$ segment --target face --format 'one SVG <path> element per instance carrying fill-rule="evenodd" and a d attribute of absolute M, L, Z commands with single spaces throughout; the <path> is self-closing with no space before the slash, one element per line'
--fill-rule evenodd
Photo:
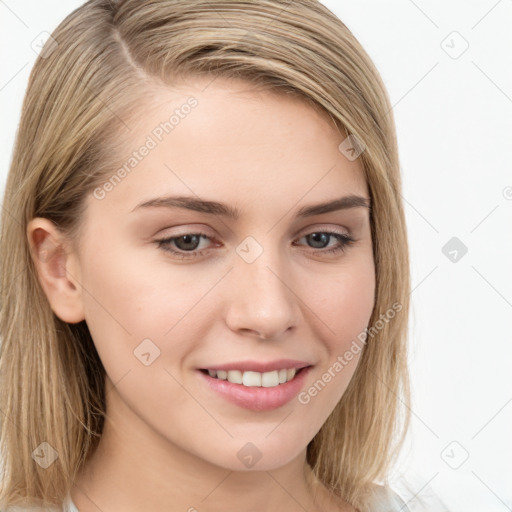
<path fill-rule="evenodd" d="M 255 90 L 247 83 L 217 79 L 212 83 L 199 80 L 156 94 L 131 129 L 126 155 L 120 155 L 120 171 L 106 177 L 104 184 L 88 196 L 86 215 L 76 257 L 84 316 L 110 382 L 107 411 L 118 418 L 120 427 L 140 431 L 140 441 L 234 470 L 248 470 L 257 458 L 257 469 L 274 469 L 297 457 L 316 434 L 342 396 L 356 368 L 360 354 L 353 351 L 350 361 L 343 357 L 368 324 L 374 304 L 375 278 L 368 207 L 354 205 L 330 210 L 310 207 L 353 195 L 370 198 L 359 159 L 351 161 L 337 148 L 346 137 L 335 129 L 331 120 L 300 100 Z"/>

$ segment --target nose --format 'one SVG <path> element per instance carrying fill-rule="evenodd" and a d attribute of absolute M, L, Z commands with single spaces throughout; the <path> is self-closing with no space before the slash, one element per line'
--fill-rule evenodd
<path fill-rule="evenodd" d="M 267 249 L 255 261 L 249 263 L 236 255 L 233 269 L 230 274 L 226 322 L 231 330 L 241 333 L 249 333 L 263 339 L 277 339 L 287 331 L 293 329 L 299 324 L 301 317 L 300 300 L 294 292 L 294 284 L 290 273 L 286 267 L 279 259 L 270 254 L 271 250 Z"/>

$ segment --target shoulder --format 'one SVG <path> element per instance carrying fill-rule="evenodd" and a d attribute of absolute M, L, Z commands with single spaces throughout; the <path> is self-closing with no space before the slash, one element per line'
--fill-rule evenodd
<path fill-rule="evenodd" d="M 388 486 L 373 484 L 370 488 L 366 490 L 363 502 L 362 508 L 355 508 L 350 504 L 341 498 L 331 494 L 321 502 L 323 510 L 342 512 L 411 512 L 402 498 Z"/>
<path fill-rule="evenodd" d="M 53 507 L 47 508 L 49 507 L 43 507 L 35 505 L 31 506 L 12 505 L 4 509 L 0 509 L 0 512 L 62 512 L 62 509 Z"/>
<path fill-rule="evenodd" d="M 62 512 L 66 512 L 69 510 L 61 507 L 53 506 L 47 506 L 45 507 L 36 505 L 12 505 L 5 508 L 0 509 L 0 512 Z"/>
<path fill-rule="evenodd" d="M 403 499 L 394 491 L 389 486 L 379 485 L 376 484 L 370 493 L 369 502 L 369 509 L 373 512 L 410 512 L 410 510 Z"/>

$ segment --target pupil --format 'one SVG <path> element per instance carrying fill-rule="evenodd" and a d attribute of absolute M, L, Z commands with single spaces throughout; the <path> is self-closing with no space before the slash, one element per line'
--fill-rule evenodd
<path fill-rule="evenodd" d="M 320 247 L 321 248 L 325 247 L 328 243 L 329 235 L 325 233 L 313 233 L 307 236 L 312 238 L 314 243 L 320 242 Z M 319 246 L 315 246 L 315 247 L 319 247 Z"/>
<path fill-rule="evenodd" d="M 197 247 L 199 243 L 199 236 L 195 235 L 184 235 L 178 238 L 177 238 L 175 242 L 179 249 L 186 250 L 195 250 Z M 185 247 L 184 244 L 178 243 L 182 240 L 185 241 Z M 193 247 L 188 246 L 191 242 Z"/>

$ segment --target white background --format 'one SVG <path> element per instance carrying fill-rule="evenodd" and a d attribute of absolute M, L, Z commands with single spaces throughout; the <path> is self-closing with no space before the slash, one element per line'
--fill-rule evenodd
<path fill-rule="evenodd" d="M 410 363 L 413 390 L 412 429 L 394 479 L 397 490 L 409 501 L 410 510 L 420 510 L 417 497 L 437 496 L 428 511 L 503 512 L 512 509 L 512 249 L 512 0 L 453 1 L 399 0 L 385 2 L 322 0 L 354 33 L 376 64 L 389 91 L 396 122 L 404 186 L 403 191 L 411 248 L 412 300 L 410 339 L 411 352 Z M 61 20 L 82 2 L 0 0 L 0 103 L 2 122 L 0 128 L 0 177 L 2 197 L 26 83 L 36 56 L 30 45 L 43 30 L 51 33 Z M 469 249 L 463 257 L 459 249 L 456 262 L 451 261 L 441 249 L 454 236 Z M 410 490 L 402 489 L 404 477 Z"/>

